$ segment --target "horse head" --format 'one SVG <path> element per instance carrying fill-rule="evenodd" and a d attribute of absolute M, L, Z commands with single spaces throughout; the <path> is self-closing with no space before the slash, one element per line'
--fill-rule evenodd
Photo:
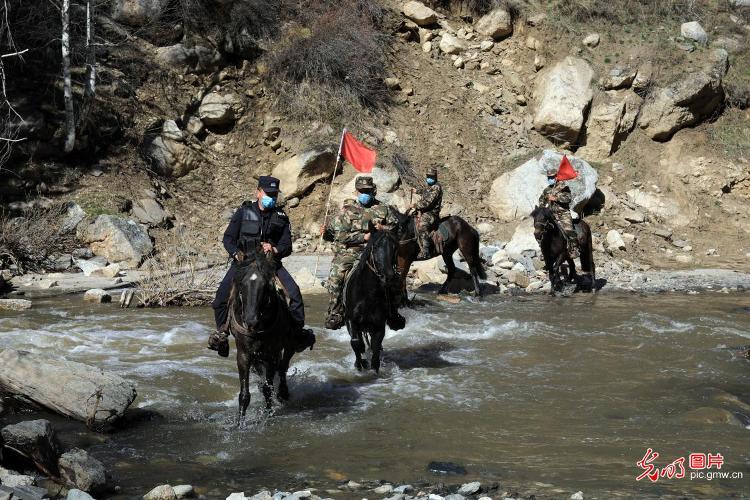
<path fill-rule="evenodd" d="M 367 265 L 378 277 L 384 285 L 390 282 L 394 277 L 398 243 L 396 238 L 390 231 L 384 230 L 382 231 L 372 231 L 370 239 L 362 254 L 361 261 Z"/>
<path fill-rule="evenodd" d="M 534 221 L 534 235 L 538 243 L 542 239 L 545 233 L 550 230 L 555 228 L 554 218 L 551 211 L 548 207 L 539 206 L 535 206 L 534 210 L 530 214 Z"/>
<path fill-rule="evenodd" d="M 263 311 L 268 305 L 274 291 L 273 285 L 275 272 L 272 256 L 265 254 L 260 246 L 238 256 L 239 263 L 234 283 L 240 302 L 241 311 L 240 312 L 241 326 L 250 331 L 257 329 Z"/>

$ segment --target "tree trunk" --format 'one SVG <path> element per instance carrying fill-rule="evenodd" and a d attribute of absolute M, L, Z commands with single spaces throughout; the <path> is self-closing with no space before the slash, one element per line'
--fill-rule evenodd
<path fill-rule="evenodd" d="M 21 396 L 39 405 L 61 414 L 87 423 L 90 427 L 98 429 L 119 419 L 137 396 L 135 385 L 117 375 L 105 372 L 95 367 L 79 363 L 67 361 L 59 357 L 50 357 L 8 348 L 0 352 L 0 392 Z"/>
<path fill-rule="evenodd" d="M 96 59 L 94 41 L 93 8 L 91 0 L 87 0 L 86 21 L 86 41 L 88 74 L 87 83 L 85 90 L 85 94 L 89 97 L 93 97 L 95 94 L 96 80 Z"/>
<path fill-rule="evenodd" d="M 64 86 L 64 97 L 67 131 L 64 150 L 67 154 L 74 149 L 76 135 L 73 102 L 71 77 L 70 68 L 70 37 L 69 14 L 70 0 L 63 0 L 61 13 L 62 21 L 62 59 Z"/>

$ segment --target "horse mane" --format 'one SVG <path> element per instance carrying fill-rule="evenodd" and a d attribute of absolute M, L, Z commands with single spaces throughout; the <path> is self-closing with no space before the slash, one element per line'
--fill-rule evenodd
<path fill-rule="evenodd" d="M 389 231 L 374 231 L 370 232 L 371 236 L 362 252 L 359 260 L 358 267 L 363 266 L 371 256 L 376 245 L 384 238 L 388 238 L 393 237 Z"/>
<path fill-rule="evenodd" d="M 249 270 L 259 271 L 267 282 L 272 281 L 275 275 L 275 267 L 272 258 L 266 255 L 263 251 L 258 248 L 253 248 L 248 251 L 241 254 L 241 259 L 237 266 L 237 271 L 235 277 L 236 282 L 240 282 Z"/>

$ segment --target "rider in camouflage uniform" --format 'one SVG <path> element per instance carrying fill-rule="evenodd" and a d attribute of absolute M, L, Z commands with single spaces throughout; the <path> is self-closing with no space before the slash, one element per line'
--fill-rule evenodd
<path fill-rule="evenodd" d="M 337 329 L 343 326 L 343 287 L 346 276 L 355 264 L 369 239 L 371 226 L 379 230 L 391 230 L 397 226 L 398 221 L 388 206 L 379 202 L 375 197 L 376 189 L 371 176 L 357 177 L 355 184 L 358 200 L 350 199 L 345 200 L 340 213 L 323 227 L 323 235 L 325 240 L 334 242 L 334 257 L 327 282 L 327 288 L 330 294 L 330 299 L 325 328 Z M 393 329 L 403 328 L 404 318 L 397 312 L 400 301 L 400 281 L 397 276 L 389 286 L 391 297 L 391 309 L 387 324 Z"/>
<path fill-rule="evenodd" d="M 571 259 L 576 259 L 579 255 L 579 246 L 578 237 L 575 229 L 573 223 L 572 215 L 570 211 L 570 205 L 572 201 L 572 194 L 570 188 L 562 181 L 558 180 L 559 167 L 547 166 L 547 179 L 548 185 L 541 194 L 539 201 L 539 206 L 549 206 L 558 225 L 565 235 L 568 245 L 568 252 Z"/>
<path fill-rule="evenodd" d="M 412 208 L 417 212 L 416 236 L 420 248 L 420 252 L 416 259 L 427 259 L 430 257 L 431 239 L 431 232 L 436 229 L 440 221 L 440 212 L 442 204 L 443 191 L 441 186 L 437 179 L 437 168 L 433 166 L 427 169 L 426 176 L 426 186 L 417 192 L 420 198 L 418 202 L 412 204 Z M 417 191 L 413 187 L 412 191 Z"/>

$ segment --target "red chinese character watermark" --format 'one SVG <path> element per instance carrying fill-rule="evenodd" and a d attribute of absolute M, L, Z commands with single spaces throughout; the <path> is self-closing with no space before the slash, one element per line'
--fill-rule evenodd
<path fill-rule="evenodd" d="M 652 482 L 656 482 L 659 478 L 674 479 L 686 478 L 685 457 L 679 457 L 662 468 L 657 467 L 653 462 L 661 455 L 649 447 L 643 457 L 635 464 L 644 471 L 636 477 L 637 482 L 647 477 Z M 713 467 L 720 470 L 724 463 L 724 457 L 719 453 L 714 454 L 710 453 L 696 453 L 694 452 L 689 454 L 687 462 L 690 469 L 696 471 L 710 469 Z M 691 479 L 694 477 L 700 477 L 705 474 L 691 472 Z M 719 473 L 707 473 L 710 474 L 721 474 Z"/>

